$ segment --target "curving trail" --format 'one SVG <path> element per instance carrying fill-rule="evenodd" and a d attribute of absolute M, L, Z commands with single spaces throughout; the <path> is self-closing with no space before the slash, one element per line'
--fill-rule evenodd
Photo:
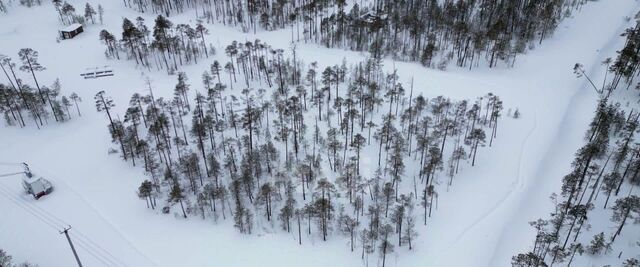
<path fill-rule="evenodd" d="M 510 122 L 509 127 L 503 126 L 503 131 L 494 148 L 486 152 L 484 160 L 470 172 L 461 174 L 464 181 L 444 197 L 445 207 L 438 211 L 443 218 L 435 218 L 428 236 L 424 242 L 427 246 L 426 253 L 411 260 L 425 262 L 427 266 L 510 266 L 510 260 L 512 256 L 529 248 L 535 235 L 528 222 L 547 215 L 553 208 L 549 196 L 560 188 L 562 177 L 567 173 L 575 152 L 582 144 L 584 130 L 590 121 L 597 97 L 586 81 L 576 78 L 571 69 L 577 61 L 590 67 L 589 74 L 592 79 L 601 81 L 605 68 L 599 63 L 607 57 L 614 57 L 624 41 L 619 35 L 634 22 L 623 18 L 634 16 L 640 6 L 637 1 L 612 1 L 608 2 L 590 2 L 572 18 L 565 20 L 560 26 L 553 39 L 520 58 L 517 67 L 499 74 L 506 77 L 491 82 L 500 97 L 512 98 L 503 102 L 517 101 L 523 116 L 520 122 Z M 592 17 L 602 17 L 613 18 L 605 23 Z M 459 257 L 461 252 L 465 253 L 465 257 Z"/>
<path fill-rule="evenodd" d="M 523 156 L 525 153 L 525 147 L 531 143 L 531 136 L 535 131 L 537 127 L 537 111 L 534 111 L 533 116 L 533 123 L 520 147 L 520 152 L 518 158 L 518 167 L 517 171 L 516 180 L 510 186 L 510 188 L 506 194 L 497 202 L 490 209 L 483 213 L 481 217 L 477 219 L 455 238 L 455 241 L 446 248 L 446 250 L 454 248 L 463 237 L 469 232 L 473 230 L 477 226 L 483 222 L 488 218 L 492 216 L 509 200 L 513 198 L 514 194 L 524 187 L 524 180 L 521 173 L 522 166 L 526 163 L 523 160 Z"/>
<path fill-rule="evenodd" d="M 510 257 L 529 248 L 534 240 L 534 234 L 527 222 L 546 217 L 553 208 L 549 196 L 560 189 L 562 177 L 567 173 L 576 150 L 583 145 L 583 135 L 586 128 L 596 107 L 597 97 L 588 81 L 581 78 L 561 115 L 561 120 L 554 135 L 540 159 L 532 164 L 529 172 L 519 176 L 520 186 L 517 190 L 517 197 L 512 199 L 514 203 L 505 220 L 504 228 L 499 232 L 499 238 L 493 253 L 487 266 L 505 266 L 509 264 Z M 610 57 L 615 57 L 617 49 L 623 46 L 624 39 L 619 35 L 627 28 L 634 24 L 633 20 L 629 21 L 620 18 L 612 27 L 613 31 L 608 35 L 600 36 L 606 42 L 598 49 L 592 62 L 576 60 L 590 67 L 588 73 L 591 78 L 601 78 L 607 68 L 599 62 Z M 619 13 L 618 17 L 633 17 L 640 7 L 638 1 L 628 1 L 625 9 L 623 5 L 613 9 Z M 527 153 L 531 146 L 523 147 L 521 153 Z M 536 146 L 541 144 L 532 144 Z"/>

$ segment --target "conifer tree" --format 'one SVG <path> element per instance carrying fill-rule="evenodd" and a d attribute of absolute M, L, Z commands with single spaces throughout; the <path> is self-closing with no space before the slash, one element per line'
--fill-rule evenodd
<path fill-rule="evenodd" d="M 379 249 L 382 259 L 382 266 L 384 267 L 386 263 L 386 256 L 394 251 L 394 245 L 390 242 L 389 238 L 393 231 L 393 227 L 389 224 L 385 224 L 381 226 L 380 234 L 381 238 L 380 240 Z"/>
<path fill-rule="evenodd" d="M 155 209 L 155 201 L 152 197 L 153 186 L 151 182 L 147 180 L 146 180 L 144 181 L 143 181 L 138 190 L 138 196 L 146 200 L 147 206 L 148 208 L 149 206 L 153 209 Z"/>
<path fill-rule="evenodd" d="M 612 237 L 610 242 L 614 242 L 616 238 L 621 232 L 627 220 L 627 219 L 631 219 L 636 218 L 636 216 L 640 215 L 640 197 L 634 195 L 626 197 L 616 200 L 615 205 L 612 207 L 613 213 L 611 220 L 615 222 L 619 223 L 616 231 Z"/>
<path fill-rule="evenodd" d="M 22 48 L 18 54 L 22 63 L 19 69 L 23 71 L 28 71 L 31 73 L 34 80 L 36 84 L 37 90 L 38 88 L 38 93 L 43 104 L 45 103 L 45 99 L 40 87 L 34 71 L 42 71 L 46 69 L 43 66 L 39 64 L 38 59 L 38 52 L 30 48 Z"/>
<path fill-rule="evenodd" d="M 120 143 L 124 159 L 126 160 L 127 158 L 121 132 L 117 128 L 112 116 L 111 111 L 112 108 L 115 107 L 113 100 L 105 95 L 105 91 L 100 91 L 94 96 L 95 101 L 95 105 L 98 112 L 104 111 L 106 113 L 110 123 L 109 125 L 112 134 Z"/>
<path fill-rule="evenodd" d="M 84 16 L 86 20 L 91 19 L 92 24 L 95 24 L 94 16 L 97 14 L 95 10 L 93 8 L 89 3 L 86 3 L 84 12 Z"/>
<path fill-rule="evenodd" d="M 174 182 L 174 183 L 169 194 L 169 201 L 173 203 L 180 203 L 180 206 L 182 210 L 183 216 L 185 218 L 187 218 L 183 203 L 183 198 L 184 200 L 186 196 L 185 196 L 181 187 L 179 183 L 178 182 Z"/>

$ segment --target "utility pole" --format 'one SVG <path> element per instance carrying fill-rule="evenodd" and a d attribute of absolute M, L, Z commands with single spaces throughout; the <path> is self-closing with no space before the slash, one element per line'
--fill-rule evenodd
<path fill-rule="evenodd" d="M 62 234 L 64 233 L 67 239 L 79 267 L 80 267 L 84 266 L 82 265 L 78 255 L 72 242 L 67 231 L 71 229 L 71 226 L 68 226 L 70 227 L 64 229 L 60 234 Z"/>

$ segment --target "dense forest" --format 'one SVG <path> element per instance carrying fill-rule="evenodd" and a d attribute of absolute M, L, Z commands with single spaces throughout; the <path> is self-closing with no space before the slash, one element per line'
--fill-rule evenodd
<path fill-rule="evenodd" d="M 18 67 L 11 57 L 0 54 L 0 68 L 9 85 L 0 83 L 0 109 L 6 125 L 10 126 L 17 125 L 24 128 L 31 120 L 38 129 L 48 123 L 52 117 L 57 122 L 63 122 L 72 118 L 72 113 L 76 113 L 79 117 L 81 114 L 78 105 L 81 99 L 75 92 L 67 96 L 61 95 L 62 84 L 58 78 L 49 86 L 39 84 L 36 73 L 45 70 L 45 67 L 38 63 L 38 52 L 30 48 L 25 48 L 20 50 L 18 54 L 20 62 Z M 34 82 L 35 87 L 22 80 L 16 72 L 23 71 Z"/>
<path fill-rule="evenodd" d="M 121 38 L 119 39 L 113 34 L 106 30 L 102 30 L 99 35 L 100 39 L 106 47 L 105 54 L 108 58 L 117 59 L 123 58 L 133 60 L 139 65 L 150 70 L 154 69 L 159 70 L 164 69 L 170 74 L 174 74 L 179 67 L 186 64 L 196 64 L 201 60 L 217 53 L 212 46 L 207 47 L 204 36 L 208 34 L 208 30 L 200 20 L 193 26 L 186 24 L 175 24 L 160 14 L 155 20 L 153 28 L 149 29 L 146 25 L 145 20 L 141 17 L 135 18 L 135 23 L 127 18 L 123 18 Z M 235 43 L 224 51 L 234 57 L 239 51 L 235 46 L 243 44 Z M 247 57 L 242 54 L 238 54 L 237 61 Z M 256 43 L 257 48 L 262 48 L 261 52 L 267 51 L 260 44 Z M 234 67 L 232 63 L 221 67 Z"/>
<path fill-rule="evenodd" d="M 552 34 L 559 23 L 581 7 L 586 1 L 545 0 L 541 1 L 526 0 L 508 1 L 485 0 L 481 1 L 420 1 L 402 0 L 356 1 L 349 3 L 343 0 L 331 1 L 317 0 L 263 1 L 217 0 L 171 1 L 125 0 L 124 4 L 141 12 L 152 12 L 165 15 L 195 10 L 195 17 L 211 23 L 216 22 L 240 27 L 243 31 L 254 31 L 258 28 L 272 30 L 290 27 L 292 41 L 315 42 L 328 47 L 370 52 L 372 57 L 390 56 L 394 59 L 420 62 L 426 66 L 444 68 L 449 64 L 470 68 L 486 63 L 491 68 L 502 62 L 506 66 L 513 66 L 518 55 L 540 43 Z"/>
<path fill-rule="evenodd" d="M 525 53 L 528 47 L 541 43 L 543 39 L 551 35 L 562 19 L 581 7 L 584 1 L 564 1 L 560 0 L 538 1 L 437 1 L 376 1 L 373 7 L 360 7 L 357 3 L 347 12 L 342 7 L 322 21 L 320 42 L 328 47 L 340 47 L 361 51 L 370 51 L 373 57 L 388 55 L 401 60 L 419 61 L 426 66 L 437 66 L 441 69 L 454 61 L 457 66 L 470 68 L 486 62 L 490 68 L 496 66 L 500 60 L 507 66 L 513 66 L 517 54 Z M 439 61 L 434 60 L 439 53 Z"/>
<path fill-rule="evenodd" d="M 50 0 L 59 16 L 58 18 L 63 25 L 69 25 L 73 23 L 78 23 L 86 26 L 88 23 L 95 24 L 98 22 L 102 25 L 104 12 L 102 5 L 98 4 L 96 9 L 88 2 L 84 5 L 84 9 L 77 10 L 72 4 L 62 0 Z M 28 8 L 41 6 L 45 2 L 49 2 L 49 0 L 44 1 L 42 0 L 21 0 L 17 1 L 13 0 L 0 0 L 0 15 L 9 13 L 9 7 L 12 7 L 15 3 Z M 84 12 L 79 14 L 75 11 Z"/>
<path fill-rule="evenodd" d="M 640 114 L 637 105 L 623 107 L 613 93 L 617 89 L 627 89 L 633 85 L 640 89 L 640 84 L 633 79 L 638 76 L 640 37 L 640 23 L 625 31 L 626 41 L 615 60 L 606 59 L 604 63 L 613 77 L 610 81 L 604 80 L 601 86 L 596 86 L 583 70 L 581 64 L 576 64 L 575 71 L 580 78 L 584 77 L 600 96 L 596 111 L 585 135 L 585 145 L 576 152 L 572 167 L 572 171 L 562 178 L 562 187 L 559 194 L 554 194 L 550 197 L 556 207 L 549 219 L 539 219 L 530 223 L 537 233 L 531 251 L 513 256 L 512 266 L 571 266 L 575 259 L 584 253 L 595 257 L 599 255 L 615 253 L 618 258 L 625 256 L 624 267 L 640 266 L 638 256 L 628 251 L 613 249 L 616 239 L 627 229 L 626 225 L 640 222 L 640 198 L 636 189 L 640 182 L 640 144 L 637 137 Z M 601 220 L 590 219 L 610 216 L 610 224 L 603 226 Z M 634 93 L 631 101 L 638 103 L 637 93 Z"/>
<path fill-rule="evenodd" d="M 350 250 L 360 249 L 362 258 L 379 251 L 382 263 L 395 246 L 412 248 L 419 224 L 426 225 L 437 207 L 438 194 L 447 191 L 459 169 L 476 165 L 476 155 L 495 141 L 504 106 L 499 97 L 490 93 L 473 100 L 454 101 L 441 96 L 430 99 L 413 92 L 414 84 L 404 85 L 396 72 L 383 73 L 380 60 L 371 59 L 351 65 L 345 63 L 320 69 L 316 62 L 303 67 L 301 61 L 283 56 L 282 51 L 262 42 L 235 46 L 237 53 L 228 54 L 229 62 L 224 64 L 215 61 L 202 74 L 197 85 L 191 84 L 185 73 L 179 72 L 173 98 L 155 97 L 153 83 L 148 80 L 148 93 L 132 95 L 122 121 L 114 113 L 115 104 L 105 91 L 95 95 L 97 109 L 107 116 L 109 131 L 121 157 L 135 166 L 143 167 L 150 177 L 139 186 L 138 194 L 148 207 L 181 216 L 216 220 L 232 220 L 239 232 L 249 234 L 265 227 L 296 233 L 300 245 L 311 235 L 327 240 L 335 233 L 349 237 Z M 222 73 L 221 65 L 233 65 L 228 70 L 238 70 Z"/>

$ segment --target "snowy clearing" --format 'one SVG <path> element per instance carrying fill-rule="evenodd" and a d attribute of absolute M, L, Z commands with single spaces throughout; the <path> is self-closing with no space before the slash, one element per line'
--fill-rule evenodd
<path fill-rule="evenodd" d="M 17 261 L 28 260 L 41 266 L 73 266 L 75 262 L 64 237 L 58 232 L 69 224 L 80 256 L 86 266 L 344 266 L 363 266 L 358 250 L 349 252 L 348 238 L 333 238 L 326 242 L 316 236 L 304 239 L 302 247 L 297 244 L 297 233 L 273 232 L 267 227 L 253 235 L 243 235 L 234 230 L 231 220 L 215 222 L 194 216 L 186 220 L 147 209 L 134 191 L 147 176 L 141 170 L 106 152 L 115 145 L 110 142 L 105 115 L 95 111 L 93 96 L 102 89 L 115 100 L 115 112 L 123 116 L 130 97 L 134 92 L 146 93 L 145 77 L 149 76 L 158 96 L 172 97 L 176 76 L 135 67 L 132 61 L 106 59 L 97 33 L 103 28 L 118 32 L 122 17 L 134 18 L 140 14 L 123 7 L 119 0 L 102 3 L 105 9 L 105 25 L 89 25 L 77 38 L 56 42 L 58 19 L 50 3 L 30 9 L 15 6 L 9 15 L 0 16 L 0 53 L 13 55 L 21 48 L 28 46 L 40 52 L 40 63 L 48 69 L 39 75 L 44 84 L 51 84 L 57 77 L 63 82 L 63 93 L 77 92 L 84 101 L 79 104 L 83 115 L 63 124 L 51 123 L 38 131 L 34 128 L 0 127 L 0 162 L 27 162 L 35 173 L 46 177 L 55 184 L 55 192 L 37 201 L 24 192 L 15 178 L 0 178 L 0 208 L 5 214 L 0 221 L 0 246 L 12 254 Z M 593 80 L 601 81 L 604 68 L 599 62 L 614 55 L 624 42 L 620 34 L 634 22 L 624 19 L 633 17 L 640 7 L 637 1 L 614 0 L 590 2 L 571 18 L 565 20 L 550 39 L 517 59 L 516 67 L 507 69 L 464 69 L 452 67 L 445 71 L 424 68 L 418 64 L 384 60 L 385 71 L 397 70 L 406 88 L 413 78 L 415 93 L 430 98 L 441 95 L 455 99 L 471 99 L 492 92 L 504 101 L 506 110 L 518 109 L 523 114 L 519 120 L 503 115 L 496 140 L 491 148 L 482 148 L 475 167 L 464 166 L 448 192 L 441 191 L 435 214 L 426 227 L 420 224 L 414 251 L 399 247 L 387 262 L 391 266 L 509 266 L 512 255 L 529 248 L 536 234 L 527 223 L 545 215 L 553 208 L 548 196 L 560 187 L 562 178 L 569 170 L 573 154 L 581 145 L 584 132 L 592 117 L 597 97 L 582 79 L 577 79 L 571 70 L 577 61 L 588 67 Z M 207 38 L 217 49 L 219 57 L 224 57 L 224 46 L 234 40 L 261 40 L 290 54 L 289 29 L 253 34 L 242 33 L 235 29 L 216 24 L 208 26 L 211 34 Z M 316 60 L 321 68 L 343 62 L 354 63 L 366 58 L 363 53 L 324 48 L 311 44 L 298 43 L 297 54 L 306 64 Z M 113 69 L 115 76 L 85 80 L 79 75 L 88 69 L 107 65 Z M 192 89 L 201 89 L 197 79 L 208 66 L 209 62 L 181 68 L 194 81 Z M 365 155 L 362 160 L 364 166 L 374 170 L 376 155 Z M 20 171 L 20 166 L 0 165 L 0 173 Z M 187 13 L 170 18 L 174 21 L 186 20 Z M 378 256 L 369 258 L 369 264 L 375 265 Z M 30 80 L 26 73 L 20 73 L 22 79 Z M 82 7 L 81 1 L 68 1 Z M 149 22 L 154 17 L 145 14 Z"/>

